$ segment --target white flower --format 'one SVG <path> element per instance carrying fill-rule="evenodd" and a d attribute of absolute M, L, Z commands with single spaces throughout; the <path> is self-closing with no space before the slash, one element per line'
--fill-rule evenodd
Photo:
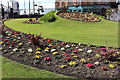
<path fill-rule="evenodd" d="M 61 50 L 65 50 L 65 48 L 61 48 Z"/>
<path fill-rule="evenodd" d="M 66 44 L 66 48 L 69 48 L 71 46 L 67 45 Z"/>
<path fill-rule="evenodd" d="M 77 44 L 80 45 L 81 45 L 81 43 Z"/>
<path fill-rule="evenodd" d="M 14 52 L 18 50 L 17 48 L 14 48 L 13 51 Z"/>
<path fill-rule="evenodd" d="M 9 33 L 9 31 L 4 32 L 7 33 Z"/>
<path fill-rule="evenodd" d="M 78 49 L 78 51 L 83 51 L 83 49 Z"/>
<path fill-rule="evenodd" d="M 97 65 L 101 64 L 99 62 L 95 62 L 96 66 Z"/>
<path fill-rule="evenodd" d="M 92 53 L 92 50 L 88 50 L 87 53 Z"/>
<path fill-rule="evenodd" d="M 56 49 L 51 49 L 51 53 L 52 52 L 56 51 Z"/>
<path fill-rule="evenodd" d="M 48 52 L 50 51 L 46 49 L 43 51 Z"/>
<path fill-rule="evenodd" d="M 28 49 L 28 53 L 29 51 L 30 53 L 34 51 L 32 49 Z"/>
<path fill-rule="evenodd" d="M 18 37 L 18 39 L 21 39 L 21 37 Z"/>

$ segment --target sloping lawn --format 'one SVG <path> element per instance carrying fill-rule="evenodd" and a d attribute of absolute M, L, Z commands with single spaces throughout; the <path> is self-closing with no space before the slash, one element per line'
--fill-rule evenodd
<path fill-rule="evenodd" d="M 103 18 L 101 22 L 82 22 L 69 20 L 63 19 L 57 16 L 56 15 L 57 19 L 56 21 L 51 23 L 35 24 L 28 24 L 22 23 L 22 22 L 27 19 L 13 19 L 9 21 L 6 21 L 5 24 L 6 25 L 13 29 L 27 33 L 38 34 L 42 32 L 42 36 L 44 37 L 60 40 L 70 42 L 76 42 L 88 44 L 102 45 L 106 45 L 106 41 L 108 42 L 108 46 L 112 46 L 117 47 L 118 45 L 118 23 L 116 22 L 105 20 Z"/>

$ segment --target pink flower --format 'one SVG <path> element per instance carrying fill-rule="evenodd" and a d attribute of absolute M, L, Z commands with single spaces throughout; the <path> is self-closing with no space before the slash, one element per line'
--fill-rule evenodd
<path fill-rule="evenodd" d="M 62 54 L 65 55 L 69 55 L 66 53 Z"/>
<path fill-rule="evenodd" d="M 29 40 L 29 42 L 32 42 L 32 40 Z"/>
<path fill-rule="evenodd" d="M 73 53 L 77 53 L 79 51 L 75 50 L 74 49 Z"/>
<path fill-rule="evenodd" d="M 67 60 L 68 60 L 72 59 L 69 57 L 64 58 Z"/>
<path fill-rule="evenodd" d="M 111 50 L 110 50 L 106 51 L 110 53 L 115 52 Z"/>
<path fill-rule="evenodd" d="M 49 39 L 48 38 L 47 42 L 51 42 L 53 40 Z"/>
<path fill-rule="evenodd" d="M 44 60 L 48 60 L 47 61 L 51 60 L 50 57 L 45 57 Z"/>
<path fill-rule="evenodd" d="M 101 48 L 101 50 L 106 50 L 106 48 Z"/>
<path fill-rule="evenodd" d="M 104 52 L 100 52 L 104 55 L 108 54 L 105 52 Z"/>
<path fill-rule="evenodd" d="M 47 65 L 50 66 L 51 64 L 51 62 L 48 62 Z"/>
<path fill-rule="evenodd" d="M 63 42 L 62 41 L 62 45 L 65 45 L 67 43 Z"/>
<path fill-rule="evenodd" d="M 90 68 L 93 67 L 93 66 L 94 65 L 90 64 L 85 65 Z"/>
<path fill-rule="evenodd" d="M 27 37 L 31 37 L 29 34 Z"/>
<path fill-rule="evenodd" d="M 8 39 L 4 39 L 4 41 L 8 41 Z"/>

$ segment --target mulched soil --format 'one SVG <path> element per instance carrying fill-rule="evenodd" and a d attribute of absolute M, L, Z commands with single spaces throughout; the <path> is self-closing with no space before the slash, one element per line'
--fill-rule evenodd
<path fill-rule="evenodd" d="M 85 78 L 116 78 L 120 79 L 120 48 L 107 47 L 103 46 L 99 46 L 84 44 L 67 42 L 56 40 L 46 38 L 42 38 L 41 35 L 37 35 L 27 34 L 13 30 L 5 26 L 2 26 L 1 24 L 0 28 L 2 31 L 2 37 L 0 37 L 3 40 L 0 43 L 3 47 L 2 49 L 3 53 L 2 56 L 3 56 L 14 61 L 19 62 L 26 65 L 32 66 L 37 68 L 46 70 L 60 74 L 66 75 L 74 77 Z"/>

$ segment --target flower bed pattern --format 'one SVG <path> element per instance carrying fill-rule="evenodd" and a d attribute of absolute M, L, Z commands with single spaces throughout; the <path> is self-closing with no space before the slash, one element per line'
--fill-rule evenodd
<path fill-rule="evenodd" d="M 57 15 L 63 18 L 71 20 L 79 21 L 92 22 L 100 22 L 102 20 L 97 17 L 92 15 L 80 13 L 73 13 L 63 12 L 59 12 Z"/>
<path fill-rule="evenodd" d="M 49 39 L 40 37 L 40 35 L 35 35 L 27 34 L 13 30 L 5 26 L 1 26 L 3 37 L 1 42 L 0 43 L 3 47 L 2 52 L 3 50 L 3 56 L 15 61 L 28 65 L 42 69 L 43 69 L 57 73 L 74 77 L 85 78 L 120 78 L 120 49 L 118 48 L 108 47 L 91 45 L 76 43 L 65 42 L 57 40 Z"/>

